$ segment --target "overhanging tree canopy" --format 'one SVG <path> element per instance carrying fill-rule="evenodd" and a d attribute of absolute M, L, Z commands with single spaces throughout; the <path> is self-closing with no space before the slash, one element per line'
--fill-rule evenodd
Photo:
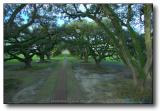
<path fill-rule="evenodd" d="M 104 58 L 109 53 L 110 48 L 114 52 L 116 52 L 121 59 L 132 71 L 135 85 L 139 83 L 141 87 L 142 86 L 147 76 L 152 74 L 152 48 L 153 30 L 152 17 L 153 13 L 151 4 L 58 4 L 54 5 L 46 4 L 15 4 L 17 5 L 10 4 L 6 4 L 4 10 L 4 37 L 5 53 L 11 56 L 5 60 L 16 59 L 29 65 L 31 61 L 34 54 L 45 55 L 46 52 L 50 52 L 54 46 L 56 40 L 52 38 L 60 38 L 59 40 L 78 45 L 75 45 L 77 49 L 78 55 L 83 54 L 87 62 L 87 56 L 91 55 L 96 61 L 100 61 L 99 57 L 100 58 Z M 58 28 L 53 28 L 54 22 L 58 22 L 57 21 L 56 17 L 60 18 L 60 15 L 62 18 L 63 15 L 68 18 L 70 26 L 64 30 L 54 31 Z M 71 21 L 77 20 L 78 21 L 83 21 L 87 17 L 91 19 L 99 26 L 90 26 L 86 23 L 81 22 L 77 23 L 72 26 Z M 31 31 L 34 29 L 29 26 L 34 26 L 35 30 L 36 32 Z M 19 54 L 23 54 L 24 58 L 18 56 Z M 45 43 L 48 42 L 52 44 L 52 47 L 48 44 Z M 60 29 L 65 29 L 63 25 Z M 26 15 L 27 18 L 23 17 Z"/>
<path fill-rule="evenodd" d="M 114 45 L 117 49 L 117 51 L 120 57 L 127 66 L 131 69 L 133 73 L 134 82 L 136 85 L 139 79 L 142 85 L 144 83 L 143 82 L 148 75 L 150 73 L 151 73 L 150 69 L 152 66 L 152 41 L 151 30 L 152 10 L 152 5 L 148 4 L 143 5 L 143 4 L 138 5 L 126 4 L 124 6 L 126 11 L 127 12 L 123 14 L 122 4 L 118 4 L 113 5 L 105 4 L 67 4 L 63 5 L 57 6 L 61 8 L 62 12 L 66 14 L 69 18 L 73 18 L 74 19 L 78 18 L 80 19 L 84 17 L 88 17 L 95 21 L 101 28 L 103 28 L 106 34 L 110 35 L 112 41 L 113 41 Z M 139 15 L 139 24 L 143 24 L 143 21 L 144 23 L 144 30 L 145 36 L 144 34 L 145 45 L 145 49 L 140 45 L 141 43 L 139 37 L 140 37 L 137 33 L 133 28 L 133 24 L 130 22 L 134 22 L 135 15 L 137 17 L 134 13 L 132 13 L 136 11 Z M 127 47 L 126 40 L 127 39 L 123 28 L 124 26 L 129 33 L 129 34 L 135 54 L 131 55 L 130 48 Z M 112 29 L 108 28 L 104 22 L 103 23 L 103 18 L 107 17 L 111 22 L 112 24 Z M 84 9 L 83 12 L 80 8 L 80 5 L 83 5 Z M 144 21 L 141 18 L 144 14 Z M 141 58 L 146 58 L 146 60 L 145 60 Z M 144 52 L 143 54 L 141 53 Z"/>

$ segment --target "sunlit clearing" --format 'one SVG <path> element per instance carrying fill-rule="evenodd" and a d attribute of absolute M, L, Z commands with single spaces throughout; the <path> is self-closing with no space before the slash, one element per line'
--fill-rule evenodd
<path fill-rule="evenodd" d="M 70 55 L 70 53 L 68 49 L 66 49 L 62 51 L 62 54 L 65 55 Z"/>

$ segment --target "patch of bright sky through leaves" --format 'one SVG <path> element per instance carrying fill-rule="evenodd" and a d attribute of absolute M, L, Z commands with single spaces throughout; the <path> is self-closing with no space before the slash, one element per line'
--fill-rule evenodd
<path fill-rule="evenodd" d="M 134 29 L 136 29 L 134 30 L 140 34 L 144 33 L 144 27 L 142 25 L 138 24 L 132 24 Z M 59 26 L 63 26 L 61 25 L 65 24 L 65 22 L 64 18 L 61 18 L 60 15 L 57 19 L 57 25 Z M 24 22 L 23 22 L 25 25 L 28 21 L 29 17 L 27 15 L 23 14 L 22 15 L 23 20 L 24 18 Z M 85 12 L 86 11 L 83 5 L 81 3 L 80 7 L 79 7 L 82 12 Z M 83 18 L 89 22 L 92 22 L 93 20 L 87 17 Z M 136 22 L 138 21 L 138 18 L 135 19 L 137 19 Z M 126 29 L 124 26 L 123 29 Z M 144 19 L 144 17 L 141 18 Z"/>
<path fill-rule="evenodd" d="M 58 17 L 57 20 L 57 25 L 59 26 L 63 26 L 61 25 L 65 24 L 65 20 L 60 17 Z M 23 20 L 24 18 L 24 22 L 22 23 L 26 24 L 29 18 L 27 15 L 23 14 L 22 15 Z M 83 5 L 79 5 L 81 6 L 79 7 L 82 12 L 85 12 L 85 7 L 84 9 Z M 94 21 L 93 20 L 87 17 L 84 18 L 84 19 L 90 22 Z"/>
<path fill-rule="evenodd" d="M 63 19 L 59 18 L 57 20 L 57 25 L 62 26 L 65 22 Z M 83 5 L 81 4 L 80 3 L 80 7 L 79 7 L 82 12 L 85 12 L 86 11 Z M 83 18 L 89 22 L 92 22 L 93 20 L 87 17 Z"/>

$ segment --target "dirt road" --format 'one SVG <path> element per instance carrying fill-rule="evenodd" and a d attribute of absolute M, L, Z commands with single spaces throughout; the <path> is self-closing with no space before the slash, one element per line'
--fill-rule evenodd
<path fill-rule="evenodd" d="M 67 99 L 67 78 L 66 80 L 67 74 L 66 68 L 67 64 L 67 61 L 65 57 L 64 60 L 61 64 L 61 66 L 57 75 L 58 76 L 57 80 L 57 84 L 53 95 L 55 95 L 53 97 L 53 101 L 51 102 L 56 103 L 66 103 Z"/>

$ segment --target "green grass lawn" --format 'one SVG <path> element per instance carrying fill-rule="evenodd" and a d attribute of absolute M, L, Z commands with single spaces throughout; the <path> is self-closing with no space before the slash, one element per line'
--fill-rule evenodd
<path fill-rule="evenodd" d="M 51 56 L 51 61 L 60 61 L 64 60 L 65 56 L 67 59 L 68 60 L 72 60 L 69 62 L 77 62 L 75 61 L 79 62 L 83 62 L 83 60 L 77 59 L 80 57 L 73 56 L 69 54 L 60 54 L 60 55 L 52 57 Z M 121 60 L 115 60 L 110 57 L 106 57 L 104 60 L 103 59 L 101 63 L 108 62 L 106 63 L 119 64 L 123 64 Z M 16 64 L 20 63 L 18 60 L 14 59 L 9 61 L 5 62 L 8 64 Z M 32 59 L 32 62 L 38 62 L 39 61 L 39 57 L 36 55 L 34 55 Z M 89 55 L 89 60 L 87 60 L 91 63 L 95 63 L 94 59 L 90 56 Z M 20 55 L 18 56 L 23 58 L 23 55 Z"/>

